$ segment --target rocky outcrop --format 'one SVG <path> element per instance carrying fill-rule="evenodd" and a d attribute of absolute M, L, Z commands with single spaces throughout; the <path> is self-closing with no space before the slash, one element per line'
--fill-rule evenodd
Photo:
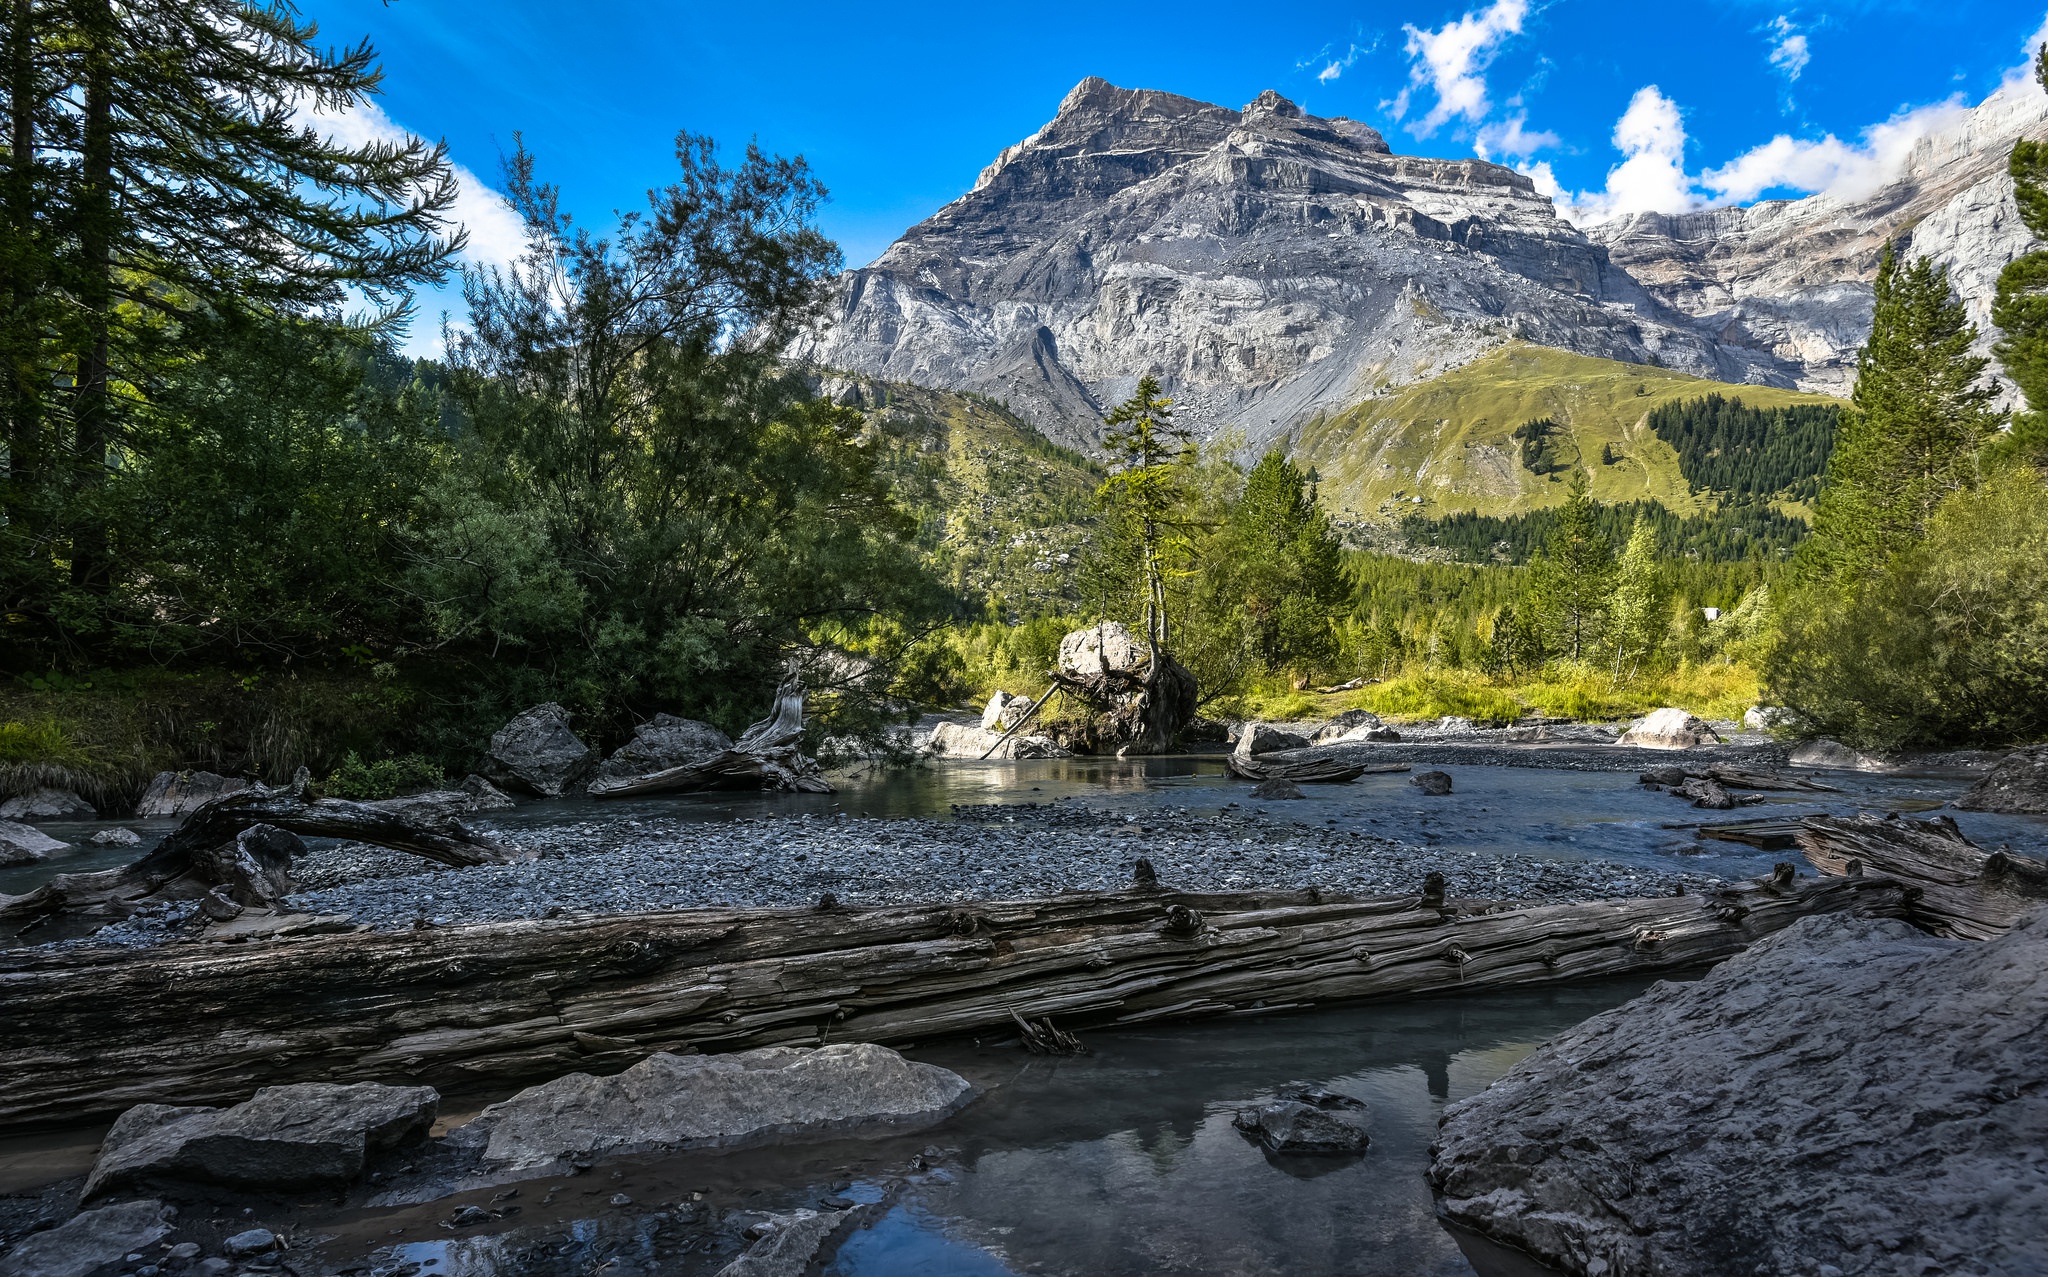
<path fill-rule="evenodd" d="M 181 1182 L 280 1192 L 349 1183 L 362 1173 L 370 1156 L 424 1137 L 435 1118 L 439 1097 L 432 1088 L 357 1084 L 303 1083 L 260 1089 L 252 1099 L 227 1109 L 145 1104 L 126 1110 L 108 1133 L 83 1191 L 85 1201 L 136 1184 Z"/>
<path fill-rule="evenodd" d="M 179 818 L 190 814 L 205 803 L 224 794 L 240 792 L 248 788 L 250 781 L 239 777 L 225 777 L 206 771 L 160 772 L 153 780 L 138 803 L 134 815 L 139 819 Z"/>
<path fill-rule="evenodd" d="M 1004 760 L 1070 757 L 1071 753 L 1048 736 L 1022 733 L 1014 734 L 1005 739 L 1003 731 L 961 723 L 946 722 L 936 725 L 927 741 L 927 751 L 934 757 L 978 760 L 983 758 Z"/>
<path fill-rule="evenodd" d="M 490 1107 L 456 1134 L 466 1143 L 481 1143 L 483 1163 L 498 1170 L 533 1171 L 582 1158 L 651 1150 L 742 1146 L 783 1138 L 812 1138 L 861 1130 L 912 1129 L 941 1120 L 972 1098 L 969 1083 L 949 1070 L 905 1059 L 895 1051 L 865 1042 L 811 1048 L 771 1047 L 730 1054 L 678 1056 L 659 1051 L 617 1076 L 600 1078 L 576 1072 L 529 1089 Z"/>
<path fill-rule="evenodd" d="M 2048 744 L 2014 751 L 1953 804 L 1958 809 L 2013 814 L 2048 814 Z"/>
<path fill-rule="evenodd" d="M 66 849 L 68 844 L 48 836 L 30 826 L 10 821 L 0 821 L 0 868 L 35 863 L 44 859 L 53 852 Z"/>
<path fill-rule="evenodd" d="M 596 760 L 596 752 L 571 731 L 569 711 L 552 702 L 534 707 L 514 718 L 492 736 L 484 768 L 486 778 L 500 785 L 507 785 L 545 797 L 558 797 L 570 791 L 577 781 L 583 778 Z"/>
<path fill-rule="evenodd" d="M 706 761 L 732 749 L 733 743 L 726 734 L 709 724 L 658 712 L 652 719 L 636 728 L 633 738 L 607 758 L 596 770 L 599 779 L 611 779 L 635 776 Z"/>
<path fill-rule="evenodd" d="M 175 1211 L 159 1201 L 145 1200 L 115 1204 L 79 1214 L 58 1226 L 23 1237 L 0 1260 L 0 1277 L 85 1277 L 123 1261 L 127 1255 L 149 1249 L 170 1233 Z"/>
<path fill-rule="evenodd" d="M 97 815 L 95 809 L 78 795 L 68 790 L 45 787 L 11 797 L 0 805 L 0 820 L 19 821 L 69 820 L 91 820 Z"/>
<path fill-rule="evenodd" d="M 1717 743 L 1719 738 L 1710 726 L 1685 710 L 1673 707 L 1664 707 L 1654 711 L 1629 727 L 1616 743 L 1621 745 L 1664 750 L 1682 750 Z"/>
<path fill-rule="evenodd" d="M 1805 919 L 1690 984 L 1659 984 L 1641 998 L 1558 1036 L 1481 1094 L 1447 1108 L 1428 1172 L 1444 1219 L 1573 1274 L 1860 1273 L 2031 1272 L 2048 1245 L 2048 1090 L 2048 913 L 2038 913 L 2005 937 L 1980 943 L 1932 938 L 1902 922 L 1841 916 Z"/>

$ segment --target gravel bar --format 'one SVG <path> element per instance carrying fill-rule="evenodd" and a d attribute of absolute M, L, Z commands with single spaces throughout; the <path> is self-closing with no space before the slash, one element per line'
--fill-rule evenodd
<path fill-rule="evenodd" d="M 1414 893 L 1431 870 L 1445 873 L 1454 896 L 1559 902 L 1700 891 L 1724 882 L 1711 874 L 1660 871 L 1597 861 L 1556 861 L 1417 845 L 1353 831 L 1319 828 L 1252 810 L 1197 815 L 1186 809 L 1156 809 L 1139 818 L 1058 802 L 959 808 L 952 819 L 893 819 L 808 815 L 716 823 L 605 819 L 535 831 L 495 830 L 505 842 L 539 853 L 528 863 L 450 869 L 401 853 L 348 843 L 317 849 L 297 863 L 294 908 L 387 929 L 541 917 L 553 911 L 616 914 L 685 908 L 812 905 L 828 892 L 846 906 L 1051 896 L 1066 890 L 1107 890 L 1127 886 L 1139 856 L 1150 858 L 1163 886 L 1200 891 L 1317 887 L 1365 895 Z M 189 904 L 155 908 L 97 933 L 89 942 L 146 945 L 173 938 L 194 923 Z"/>

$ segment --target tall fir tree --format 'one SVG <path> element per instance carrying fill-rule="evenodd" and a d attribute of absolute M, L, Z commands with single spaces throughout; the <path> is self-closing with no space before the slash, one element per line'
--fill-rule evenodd
<path fill-rule="evenodd" d="M 1876 282 L 1872 334 L 1861 352 L 1851 406 L 1842 413 L 1840 430 L 1816 508 L 1813 534 L 1801 550 L 1802 576 L 1854 579 L 1880 569 L 1890 556 L 1918 542 L 1934 509 L 1944 498 L 1977 482 L 1979 450 L 1998 430 L 2004 417 L 1991 406 L 1996 391 L 1981 379 L 1988 360 L 1970 353 L 1978 332 L 1951 288 L 1947 271 L 1922 257 L 1904 265 L 1889 244 L 1881 256 Z"/>
<path fill-rule="evenodd" d="M 463 237 L 442 232 L 457 189 L 443 148 L 415 140 L 338 143 L 322 133 L 319 117 L 358 108 L 377 92 L 380 75 L 367 42 L 334 53 L 315 46 L 319 31 L 284 0 L 9 0 L 7 9 L 8 243 L 3 259 L 17 317 L 5 330 L 10 445 L 28 464 L 8 475 L 7 508 L 27 511 L 34 536 L 14 536 L 3 571 L 7 605 L 55 624 L 53 587 L 103 596 L 111 585 L 108 515 L 100 490 L 132 441 L 125 428 L 131 409 L 160 378 L 254 325 L 284 316 L 339 321 L 352 298 L 372 306 L 371 324 L 402 319 L 413 284 L 439 278 Z"/>
<path fill-rule="evenodd" d="M 1337 641 L 1332 619 L 1350 591 L 1342 569 L 1342 546 L 1318 500 L 1312 477 L 1274 450 L 1257 462 L 1204 551 L 1203 610 L 1229 626 L 1247 664 L 1267 668 L 1321 668 L 1334 654 Z"/>
<path fill-rule="evenodd" d="M 1592 660 L 1601 637 L 1613 575 L 1614 547 L 1601 532 L 1586 473 L 1576 470 L 1569 481 L 1566 501 L 1559 510 L 1556 525 L 1543 550 L 1530 564 L 1529 601 L 1546 634 L 1548 648 L 1556 655 L 1575 661 Z"/>
<path fill-rule="evenodd" d="M 1670 592 L 1659 558 L 1656 534 L 1647 519 L 1638 519 L 1616 563 L 1605 634 L 1610 654 L 1613 685 L 1630 680 L 1643 665 L 1657 656 L 1669 629 Z"/>
<path fill-rule="evenodd" d="M 1155 656 L 1169 650 L 1170 630 L 1166 578 L 1190 547 L 1189 530 L 1180 516 L 1187 497 L 1182 469 L 1193 453 L 1190 435 L 1173 421 L 1171 400 L 1163 396 L 1158 381 L 1149 375 L 1142 378 L 1132 396 L 1115 407 L 1104 419 L 1108 428 L 1103 445 L 1111 460 L 1111 473 L 1099 486 L 1098 497 L 1113 520 L 1124 524 L 1135 562 L 1131 565 L 1140 595 L 1140 611 L 1145 637 Z"/>
<path fill-rule="evenodd" d="M 2037 248 L 2014 259 L 1999 274 L 1992 315 L 2003 335 L 1994 349 L 2006 373 L 2025 396 L 2026 407 L 2014 414 L 2009 435 L 1994 441 L 1994 453 L 2009 454 L 2038 467 L 2048 467 L 2048 248 Z M 2036 240 L 2048 241 L 2048 142 L 2025 138 L 2014 143 L 2008 164 L 2021 221 Z M 2037 52 L 2035 75 L 2044 88 L 2048 88 L 2048 43 Z"/>

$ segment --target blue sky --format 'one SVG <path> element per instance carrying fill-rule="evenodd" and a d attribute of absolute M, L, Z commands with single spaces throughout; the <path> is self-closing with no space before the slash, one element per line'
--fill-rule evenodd
<path fill-rule="evenodd" d="M 488 195 L 518 131 L 584 221 L 601 223 L 671 177 L 678 128 L 806 156 L 834 196 L 822 219 L 853 265 L 873 259 L 898 233 L 966 190 L 995 153 L 1041 126 L 1073 83 L 1090 74 L 1237 107 L 1272 87 L 1319 115 L 1347 115 L 1379 127 L 1397 152 L 1453 157 L 1481 154 L 1535 173 L 1580 221 L 1650 207 L 1668 210 L 1869 183 L 1913 138 L 1996 89 L 2043 23 L 2042 0 L 1873 3 L 1812 8 L 1766 3 L 1679 4 L 1575 0 L 1432 3 L 899 5 L 494 0 L 489 6 L 432 0 L 307 0 L 301 6 L 335 44 L 368 36 L 381 53 L 386 85 L 377 112 L 343 127 L 361 133 L 396 127 L 448 141 L 470 192 L 464 204 L 479 259 L 513 251 L 513 230 Z M 436 349 L 439 311 L 461 306 L 452 290 L 424 298 L 412 348 Z"/>

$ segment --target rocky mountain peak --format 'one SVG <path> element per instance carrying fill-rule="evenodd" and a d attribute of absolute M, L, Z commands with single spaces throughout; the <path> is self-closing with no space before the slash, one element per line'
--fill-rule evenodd
<path fill-rule="evenodd" d="M 1092 76 L 1075 86 L 1043 129 L 999 154 L 970 192 L 905 233 L 879 260 L 840 278 L 832 305 L 795 353 L 830 368 L 998 397 L 1063 443 L 1092 445 L 1104 410 L 1147 374 L 1160 377 L 1188 424 L 1206 433 L 1240 429 L 1254 448 L 1328 414 L 1462 365 L 1514 340 L 1733 382 L 1842 391 L 1868 322 L 1871 274 L 1882 238 L 1910 231 L 1916 251 L 1946 255 L 1977 292 L 2026 241 L 2003 170 L 2006 142 L 2048 117 L 2039 89 L 2009 87 L 1922 144 L 1866 198 L 1821 197 L 1670 217 L 1644 216 L 1579 231 L 1525 177 L 1488 161 L 1395 156 L 1377 131 L 1349 119 L 1315 117 L 1270 89 L 1238 111 L 1155 90 L 1124 89 Z"/>

